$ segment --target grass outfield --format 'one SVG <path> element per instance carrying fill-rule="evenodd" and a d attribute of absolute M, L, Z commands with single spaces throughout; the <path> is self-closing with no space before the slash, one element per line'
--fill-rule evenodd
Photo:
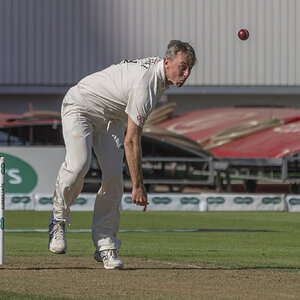
<path fill-rule="evenodd" d="M 47 230 L 49 212 L 19 211 L 6 211 L 5 264 L 0 266 L 0 299 L 46 299 L 75 300 L 90 299 L 161 299 L 165 300 L 186 299 L 299 299 L 300 291 L 300 218 L 298 213 L 266 212 L 140 212 L 121 211 L 121 230 L 119 237 L 123 242 L 120 255 L 126 267 L 122 270 L 105 270 L 102 263 L 96 262 L 92 256 L 94 251 L 90 232 L 67 232 L 68 253 L 64 255 L 54 255 L 47 250 L 48 234 L 44 232 L 9 232 L 9 230 Z M 70 230 L 90 229 L 92 212 L 72 212 Z"/>
<path fill-rule="evenodd" d="M 300 271 L 300 213 L 272 212 L 148 212 L 144 213 L 140 212 L 122 211 L 119 237 L 124 242 L 120 251 L 120 257 L 130 257 L 173 262 L 219 266 L 231 268 L 259 268 L 286 270 L 296 272 Z M 54 256 L 47 250 L 48 237 L 47 233 L 21 233 L 5 232 L 5 256 Z M 6 230 L 24 229 L 22 230 L 47 229 L 49 212 L 23 211 L 6 211 Z M 91 240 L 91 233 L 79 233 L 67 232 L 68 252 L 65 256 L 91 257 L 94 251 L 94 247 Z M 89 229 L 91 225 L 92 212 L 71 212 L 71 219 L 72 224 L 68 229 Z M 149 232 L 121 232 L 126 230 L 149 230 Z M 198 232 L 175 232 L 172 230 L 199 230 Z M 154 232 L 166 230 L 171 232 Z"/>

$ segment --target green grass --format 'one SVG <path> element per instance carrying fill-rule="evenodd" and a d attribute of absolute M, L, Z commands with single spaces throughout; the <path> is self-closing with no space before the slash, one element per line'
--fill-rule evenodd
<path fill-rule="evenodd" d="M 47 300 L 65 300 L 69 298 L 58 297 L 53 297 L 42 295 L 44 296 L 34 295 L 27 295 L 23 293 L 19 293 L 6 291 L 0 291 L 0 300 Z"/>
<path fill-rule="evenodd" d="M 137 212 L 122 211 L 120 229 L 146 229 L 150 230 L 195 229 L 259 230 L 268 230 L 274 232 L 204 232 L 137 232 L 119 233 L 119 238 L 123 240 L 123 245 L 120 252 L 120 256 L 130 256 L 158 260 L 162 260 L 234 268 L 266 268 L 300 270 L 300 213 L 272 212 Z M 7 232 L 5 236 L 5 255 L 47 256 L 52 254 L 47 250 L 48 235 L 44 233 L 15 233 Z M 49 212 L 21 211 L 6 211 L 6 229 L 47 229 Z M 91 256 L 94 250 L 91 238 L 91 233 L 69 233 L 67 234 L 68 248 L 68 256 Z M 71 218 L 72 224 L 69 229 L 89 229 L 91 225 L 92 212 L 71 212 Z"/>

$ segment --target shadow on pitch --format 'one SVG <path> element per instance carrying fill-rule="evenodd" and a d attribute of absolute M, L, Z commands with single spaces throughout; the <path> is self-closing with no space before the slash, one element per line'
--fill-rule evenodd
<path fill-rule="evenodd" d="M 154 267 L 148 266 L 150 267 L 126 267 L 121 270 L 113 270 L 121 272 L 131 271 L 135 271 L 146 270 L 144 271 L 166 270 L 173 271 L 171 270 L 199 271 L 229 271 L 258 270 L 282 270 L 289 271 L 295 270 L 296 272 L 300 268 L 286 267 L 238 267 L 234 268 L 218 267 L 209 267 L 187 266 L 168 266 Z M 49 267 L 6 267 L 2 266 L 0 269 L 0 275 L 2 271 L 10 271 L 8 270 L 17 271 L 35 271 L 56 270 L 99 270 L 97 271 L 106 270 L 102 266 L 96 267 L 79 267 L 71 266 Z"/>
<path fill-rule="evenodd" d="M 235 271 L 252 270 L 287 270 L 285 271 L 299 270 L 299 268 L 287 267 L 239 267 L 235 268 L 215 267 L 173 267 L 169 266 L 171 267 L 128 267 L 123 269 L 122 271 L 126 271 L 151 270 L 190 270 L 196 271 L 194 270 L 201 271 L 232 271 L 237 270 Z"/>

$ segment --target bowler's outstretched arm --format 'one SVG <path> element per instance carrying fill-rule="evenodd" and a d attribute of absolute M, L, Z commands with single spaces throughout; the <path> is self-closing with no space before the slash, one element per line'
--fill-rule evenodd
<path fill-rule="evenodd" d="M 124 144 L 126 157 L 132 182 L 132 200 L 136 205 L 143 206 L 143 211 L 145 211 L 147 207 L 147 194 L 144 185 L 143 181 L 142 166 L 142 158 L 141 137 L 143 129 L 136 124 L 134 122 L 129 116 L 128 121 L 127 131 Z"/>

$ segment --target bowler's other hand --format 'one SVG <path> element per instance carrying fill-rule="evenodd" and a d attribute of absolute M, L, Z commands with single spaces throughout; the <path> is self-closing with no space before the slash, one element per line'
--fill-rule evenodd
<path fill-rule="evenodd" d="M 143 206 L 143 211 L 146 211 L 148 203 L 147 200 L 147 193 L 144 186 L 136 188 L 134 188 L 132 190 L 132 202 L 139 206 Z"/>

